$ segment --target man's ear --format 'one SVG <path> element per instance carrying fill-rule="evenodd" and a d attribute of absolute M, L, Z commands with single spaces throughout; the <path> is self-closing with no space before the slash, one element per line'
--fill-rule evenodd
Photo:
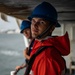
<path fill-rule="evenodd" d="M 50 31 L 52 33 L 55 28 L 55 25 L 53 25 Z"/>

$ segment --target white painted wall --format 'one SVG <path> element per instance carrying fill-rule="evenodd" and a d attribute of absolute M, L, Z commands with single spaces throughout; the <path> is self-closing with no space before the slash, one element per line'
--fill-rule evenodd
<path fill-rule="evenodd" d="M 71 51 L 69 55 L 68 56 L 64 56 L 65 59 L 67 64 L 66 63 L 68 69 L 71 61 L 71 57 L 75 57 L 75 22 L 71 23 L 72 22 L 64 22 L 66 23 L 61 22 L 61 27 L 60 28 L 56 28 L 53 33 L 53 35 L 64 35 L 66 31 L 68 32 L 70 40 L 70 48 L 71 46 L 70 51 Z M 75 58 L 72 59 L 75 60 Z"/>

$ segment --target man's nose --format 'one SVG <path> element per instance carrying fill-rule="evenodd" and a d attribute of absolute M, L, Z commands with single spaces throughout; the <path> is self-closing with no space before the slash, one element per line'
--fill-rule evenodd
<path fill-rule="evenodd" d="M 33 25 L 34 27 L 38 27 L 38 22 L 35 22 Z"/>

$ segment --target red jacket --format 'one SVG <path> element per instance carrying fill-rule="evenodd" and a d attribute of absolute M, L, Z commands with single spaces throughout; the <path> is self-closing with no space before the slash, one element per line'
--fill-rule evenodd
<path fill-rule="evenodd" d="M 49 47 L 37 56 L 34 62 L 32 67 L 33 75 L 61 75 L 61 73 L 64 69 L 65 67 L 65 63 L 62 57 L 63 54 L 64 56 L 69 54 L 70 52 L 70 44 L 68 36 L 67 32 L 64 36 L 55 37 L 49 38 L 45 40 L 41 41 L 35 40 L 32 51 L 30 55 L 31 57 L 38 49 L 39 48 L 43 46 L 51 46 Z"/>

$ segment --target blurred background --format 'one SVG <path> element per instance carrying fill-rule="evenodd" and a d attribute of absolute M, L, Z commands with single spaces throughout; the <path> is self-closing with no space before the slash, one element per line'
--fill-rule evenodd
<path fill-rule="evenodd" d="M 0 68 L 1 66 L 0 70 L 0 74 L 3 75 L 10 75 L 10 72 L 14 70 L 15 70 L 15 66 L 20 65 L 25 62 L 25 58 L 23 56 L 23 51 L 26 47 L 26 43 L 25 42 L 22 34 L 20 34 L 20 30 L 19 28 L 22 21 L 23 20 L 27 18 L 31 13 L 34 8 L 40 3 L 44 1 L 50 2 L 56 9 L 58 13 L 58 20 L 61 25 L 61 27 L 60 28 L 56 28 L 54 32 L 53 31 L 53 35 L 57 35 L 61 36 L 65 34 L 66 30 L 67 31 L 69 35 L 71 48 L 70 49 L 71 51 L 69 55 L 64 57 L 66 61 L 67 69 L 67 75 L 74 75 L 75 73 L 75 0 L 0 0 Z M 24 69 L 20 71 L 17 75 L 23 75 L 25 69 Z"/>

